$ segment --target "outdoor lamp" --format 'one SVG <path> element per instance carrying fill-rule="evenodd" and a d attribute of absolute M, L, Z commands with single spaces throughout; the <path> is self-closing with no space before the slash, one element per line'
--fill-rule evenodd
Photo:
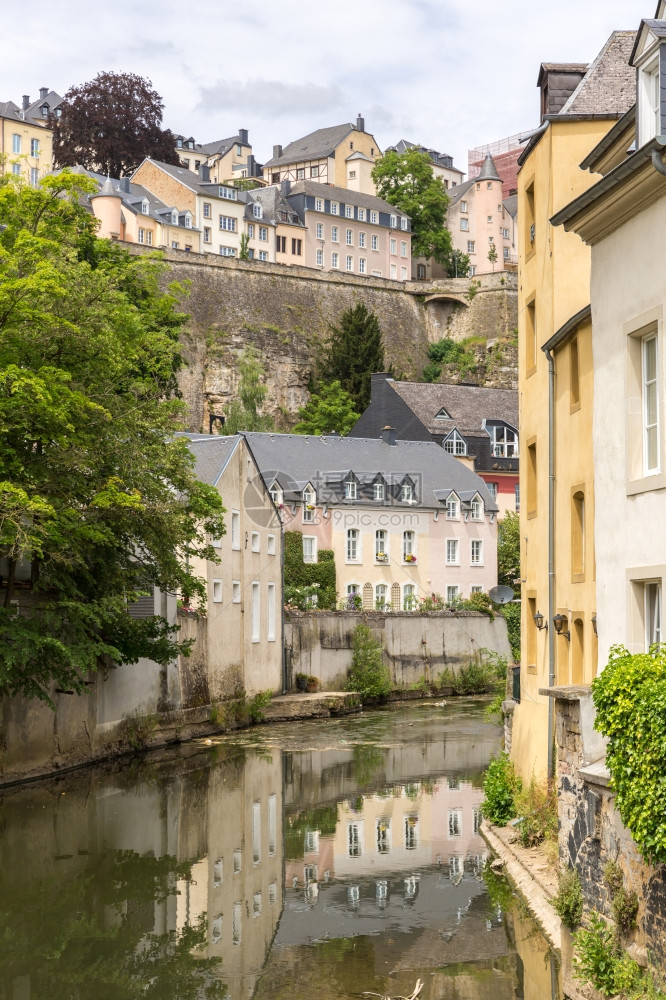
<path fill-rule="evenodd" d="M 591 619 L 593 629 L 595 636 L 598 636 L 597 625 L 597 616 L 595 611 L 595 613 Z"/>
<path fill-rule="evenodd" d="M 566 639 L 570 639 L 570 630 L 563 631 L 563 627 L 569 622 L 565 615 L 558 614 L 553 617 L 553 624 L 557 634 L 566 638 Z"/>
<path fill-rule="evenodd" d="M 536 614 L 533 616 L 535 624 L 538 630 L 546 629 L 547 631 L 548 626 L 547 622 L 544 622 L 544 617 L 542 613 L 537 610 Z"/>

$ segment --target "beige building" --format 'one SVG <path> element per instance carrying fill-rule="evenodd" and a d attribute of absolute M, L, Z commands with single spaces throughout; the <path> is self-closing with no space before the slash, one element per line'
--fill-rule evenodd
<path fill-rule="evenodd" d="M 197 143 L 192 136 L 188 137 L 179 134 L 175 136 L 175 151 L 179 158 L 182 166 L 198 175 L 202 166 L 208 167 L 210 179 L 216 183 L 226 183 L 240 179 L 252 179 L 258 184 L 264 184 L 261 171 L 254 159 L 247 129 L 239 129 L 237 135 L 203 144 Z"/>
<path fill-rule="evenodd" d="M 522 153 L 518 178 L 519 257 L 519 312 L 521 469 L 521 576 L 523 581 L 520 703 L 514 709 L 512 757 L 522 778 L 544 777 L 552 763 L 553 729 L 553 700 L 538 693 L 552 684 L 589 683 L 597 672 L 595 534 L 595 494 L 599 496 L 599 483 L 594 480 L 591 430 L 593 409 L 596 405 L 590 323 L 590 251 L 576 235 L 551 226 L 550 217 L 569 202 L 572 194 L 584 193 L 595 180 L 578 166 L 633 103 L 634 75 L 628 64 L 634 32 L 615 32 L 585 73 L 549 64 L 540 72 L 542 122 Z"/>
<path fill-rule="evenodd" d="M 448 226 L 451 233 L 453 249 L 469 256 L 471 275 L 516 269 L 518 261 L 517 251 L 516 198 L 503 200 L 502 180 L 495 166 L 492 156 L 488 154 L 480 172 L 475 178 L 459 185 L 451 192 L 448 213 Z M 426 273 L 417 277 L 440 277 L 437 273 L 430 274 Z M 488 258 L 493 251 L 496 258 L 494 262 Z"/>
<path fill-rule="evenodd" d="M 373 135 L 366 132 L 364 119 L 359 115 L 355 124 L 347 123 L 337 126 L 317 130 L 283 147 L 279 145 L 273 146 L 273 157 L 263 165 L 263 176 L 267 184 L 278 184 L 284 182 L 313 181 L 320 184 L 326 184 L 374 195 L 375 188 L 370 175 L 374 163 L 381 155 L 381 151 Z"/>
<path fill-rule="evenodd" d="M 222 538 L 209 540 L 221 559 L 219 563 L 208 562 L 195 566 L 197 574 L 207 580 L 208 598 L 206 613 L 206 650 L 195 650 L 194 655 L 204 656 L 208 668 L 211 702 L 230 695 L 238 679 L 249 695 L 269 689 L 274 693 L 282 691 L 282 539 L 280 519 L 245 436 L 187 435 L 195 460 L 197 477 L 218 489 L 225 503 L 227 532 Z"/>
<path fill-rule="evenodd" d="M 581 164 L 598 180 L 552 219 L 571 238 L 581 237 L 591 258 L 591 307 L 594 396 L 591 434 L 597 502 L 595 514 L 599 664 L 603 668 L 612 645 L 621 644 L 635 654 L 663 641 L 663 593 L 666 582 L 666 537 L 662 528 L 665 513 L 666 453 L 664 425 L 666 410 L 666 354 L 664 347 L 666 304 L 663 263 L 666 246 L 666 165 L 663 158 L 666 141 L 666 103 L 664 84 L 666 60 L 666 11 L 662 2 L 655 19 L 641 22 L 632 51 L 626 50 L 628 73 L 637 72 L 636 103 Z"/>
<path fill-rule="evenodd" d="M 458 170 L 453 164 L 453 159 L 450 155 L 401 139 L 394 146 L 388 147 L 386 151 L 394 151 L 400 154 L 411 148 L 415 148 L 422 152 L 427 153 L 430 158 L 434 177 L 441 179 L 445 189 L 451 189 L 462 183 L 465 175 L 463 171 Z"/>
<path fill-rule="evenodd" d="M 41 178 L 51 171 L 53 162 L 52 129 L 51 124 L 53 117 L 59 117 L 62 97 L 45 87 L 40 89 L 40 99 L 31 103 L 29 95 L 24 95 L 20 107 L 11 101 L 0 102 L 0 175 L 10 173 L 35 186 Z"/>

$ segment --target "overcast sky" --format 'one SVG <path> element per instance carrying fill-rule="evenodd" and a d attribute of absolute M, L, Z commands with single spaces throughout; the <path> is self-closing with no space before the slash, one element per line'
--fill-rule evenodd
<path fill-rule="evenodd" d="M 453 155 L 456 167 L 467 170 L 467 149 L 538 125 L 537 73 L 541 61 L 591 62 L 613 29 L 637 28 L 642 17 L 653 17 L 657 0 L 504 0 L 338 0 L 334 3 L 282 0 L 269 4 L 235 0 L 118 0 L 90 5 L 79 0 L 63 0 L 57 5 L 34 0 L 3 19 L 3 58 L 0 67 L 0 100 L 20 101 L 24 92 L 35 100 L 42 85 L 64 94 L 69 87 L 91 79 L 100 71 L 131 71 L 149 78 L 165 102 L 164 125 L 204 143 L 234 134 L 247 127 L 257 160 L 269 159 L 274 143 L 285 144 L 317 128 L 354 120 L 359 112 L 382 148 L 404 137 Z"/>

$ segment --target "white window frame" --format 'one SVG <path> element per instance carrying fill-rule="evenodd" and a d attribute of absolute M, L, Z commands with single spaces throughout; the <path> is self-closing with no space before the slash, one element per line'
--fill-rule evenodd
<path fill-rule="evenodd" d="M 378 238 L 377 234 L 372 234 L 371 237 L 371 250 L 376 251 L 378 251 Z"/>
<path fill-rule="evenodd" d="M 346 557 L 346 563 L 359 563 L 361 560 L 361 534 L 358 528 L 349 528 L 346 533 L 346 547 L 345 551 Z"/>
<path fill-rule="evenodd" d="M 219 229 L 222 231 L 237 232 L 237 222 L 236 218 L 220 214 L 219 217 Z"/>
<path fill-rule="evenodd" d="M 652 331 L 641 339 L 641 411 L 643 455 L 643 468 L 645 476 L 654 475 L 660 472 L 660 451 L 661 439 L 659 395 L 660 390 L 659 377 L 659 347 L 657 331 Z M 648 348 L 654 344 L 654 374 L 650 376 L 648 370 Z M 650 453 L 652 437 L 654 442 L 655 462 L 651 464 Z M 654 414 L 649 414 L 650 404 L 649 394 L 653 394 Z"/>
<path fill-rule="evenodd" d="M 353 219 L 354 217 L 354 210 L 353 206 L 349 205 L 345 205 L 345 217 Z"/>
<path fill-rule="evenodd" d="M 645 635 L 645 650 L 649 651 L 652 645 L 656 644 L 660 647 L 662 643 L 662 636 L 663 628 L 662 623 L 663 615 L 662 584 L 661 580 L 644 581 L 643 588 Z M 654 603 L 651 599 L 652 594 L 654 598 Z"/>
<path fill-rule="evenodd" d="M 240 511 L 231 510 L 231 546 L 232 550 L 240 550 L 241 546 L 241 534 Z"/>
<path fill-rule="evenodd" d="M 12 136 L 12 153 L 19 155 L 21 154 L 21 135 L 14 133 Z"/>
<path fill-rule="evenodd" d="M 30 155 L 34 157 L 39 157 L 39 139 L 35 138 L 31 138 L 30 143 Z"/>
<path fill-rule="evenodd" d="M 268 251 L 264 250 L 259 250 L 258 257 L 259 260 L 264 262 L 268 261 L 269 257 Z"/>
<path fill-rule="evenodd" d="M 470 566 L 484 566 L 484 547 L 482 539 L 470 539 Z"/>
<path fill-rule="evenodd" d="M 397 255 L 397 241 L 395 238 L 391 238 L 390 241 L 390 254 L 393 255 Z"/>
<path fill-rule="evenodd" d="M 443 443 L 444 450 L 449 454 L 457 456 L 465 456 L 467 453 L 467 445 L 465 440 L 455 427 Z"/>
<path fill-rule="evenodd" d="M 416 532 L 410 528 L 402 532 L 402 560 L 406 563 L 414 561 L 406 557 L 411 556 L 416 557 Z"/>
<path fill-rule="evenodd" d="M 469 220 L 464 217 L 460 219 L 460 230 L 464 232 L 469 232 Z"/>
<path fill-rule="evenodd" d="M 267 534 L 267 555 L 276 555 L 276 540 L 274 534 Z"/>
<path fill-rule="evenodd" d="M 374 210 L 371 210 L 370 215 L 370 222 L 373 224 L 378 224 L 379 221 L 378 212 Z"/>
<path fill-rule="evenodd" d="M 353 236 L 354 234 L 352 229 L 346 229 L 346 246 L 353 246 L 354 244 Z"/>
<path fill-rule="evenodd" d="M 375 534 L 375 561 L 379 561 L 380 563 L 384 563 L 388 560 L 389 550 L 389 532 L 385 529 L 376 529 Z M 379 555 L 382 554 L 388 558 L 379 560 Z"/>
<path fill-rule="evenodd" d="M 232 603 L 241 603 L 241 582 L 233 579 L 232 584 Z"/>
<path fill-rule="evenodd" d="M 268 231 L 267 227 L 261 226 L 263 227 L 259 227 L 259 240 L 263 242 L 268 242 Z"/>
<path fill-rule="evenodd" d="M 454 602 L 460 595 L 460 586 L 456 584 L 447 584 L 447 590 L 446 603 L 449 604 Z"/>
<path fill-rule="evenodd" d="M 407 583 L 402 585 L 402 596 L 401 609 L 404 611 L 413 611 L 416 607 L 416 585 L 411 583 Z"/>
<path fill-rule="evenodd" d="M 333 252 L 331 255 L 331 267 L 335 269 L 339 269 L 339 253 Z"/>
<path fill-rule="evenodd" d="M 476 496 L 471 502 L 470 517 L 472 521 L 483 521 L 484 515 L 484 508 L 483 501 Z"/>
<path fill-rule="evenodd" d="M 470 254 L 475 254 L 475 240 L 468 240 L 467 243 L 467 253 Z"/>
<path fill-rule="evenodd" d="M 383 611 L 389 603 L 389 599 L 390 593 L 388 584 L 384 583 L 379 583 L 375 585 L 375 608 L 378 609 L 381 603 Z"/>
<path fill-rule="evenodd" d="M 382 481 L 373 483 L 373 501 L 380 502 L 385 500 L 386 496 L 385 484 Z"/>
<path fill-rule="evenodd" d="M 223 595 L 222 580 L 218 578 L 212 579 L 212 599 L 213 603 L 223 603 Z"/>
<path fill-rule="evenodd" d="M 276 641 L 276 584 L 270 581 L 267 585 L 267 641 L 272 642 Z"/>
<path fill-rule="evenodd" d="M 330 204 L 330 214 L 335 216 L 339 216 L 339 203 L 331 201 Z"/>
<path fill-rule="evenodd" d="M 255 553 L 260 553 L 260 535 L 259 531 L 251 531 L 251 551 Z"/>
<path fill-rule="evenodd" d="M 463 200 L 462 200 L 460 204 L 460 209 L 461 213 L 467 213 L 468 211 L 468 205 L 467 201 Z"/>
<path fill-rule="evenodd" d="M 401 257 L 406 258 L 407 256 L 407 245 L 406 241 L 401 241 Z"/>
<path fill-rule="evenodd" d="M 317 198 L 316 200 L 315 198 L 315 211 L 319 212 L 323 212 L 324 210 L 324 203 L 323 199 L 321 199 Z"/>
<path fill-rule="evenodd" d="M 354 500 L 358 499 L 358 485 L 355 479 L 349 479 L 344 482 L 345 490 L 345 499 L 350 500 Z"/>
<path fill-rule="evenodd" d="M 446 538 L 446 566 L 460 566 L 460 540 L 457 538 Z"/>
<path fill-rule="evenodd" d="M 462 837 L 463 827 L 463 812 L 462 808 L 454 808 L 448 810 L 448 838 L 451 839 Z"/>
<path fill-rule="evenodd" d="M 366 232 L 359 232 L 358 237 L 358 247 L 362 249 L 366 248 Z"/>
<path fill-rule="evenodd" d="M 324 253 L 323 249 L 319 248 L 316 251 L 316 266 L 323 266 L 324 262 Z"/>
<path fill-rule="evenodd" d="M 331 242 L 339 242 L 339 226 L 331 226 Z"/>
<path fill-rule="evenodd" d="M 323 223 L 318 222 L 317 224 L 316 222 L 316 238 L 319 239 L 323 239 Z"/>
<path fill-rule="evenodd" d="M 317 563 L 317 537 L 310 535 L 302 535 L 303 559 L 304 563 Z"/>
<path fill-rule="evenodd" d="M 455 496 L 450 496 L 446 502 L 446 516 L 447 520 L 459 520 L 460 516 L 460 506 L 459 499 Z"/>
<path fill-rule="evenodd" d="M 402 482 L 400 489 L 400 501 L 404 503 L 412 503 L 414 500 L 414 488 L 412 482 Z"/>
<path fill-rule="evenodd" d="M 360 207 L 357 210 L 357 215 L 358 221 L 366 221 L 366 211 L 364 208 Z"/>
<path fill-rule="evenodd" d="M 366 268 L 367 263 L 366 258 L 359 258 L 359 274 L 363 274 L 367 273 Z"/>
<path fill-rule="evenodd" d="M 354 270 L 354 258 L 350 255 L 346 255 L 346 271 L 350 272 Z"/>
<path fill-rule="evenodd" d="M 252 643 L 257 643 L 261 641 L 261 609 L 260 586 L 259 581 L 252 581 L 251 586 L 251 639 Z"/>

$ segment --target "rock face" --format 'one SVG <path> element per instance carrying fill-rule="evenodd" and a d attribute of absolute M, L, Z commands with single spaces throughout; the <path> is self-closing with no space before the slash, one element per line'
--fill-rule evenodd
<path fill-rule="evenodd" d="M 281 429 L 292 427 L 297 410 L 308 401 L 308 386 L 315 363 L 329 335 L 330 326 L 338 323 L 343 312 L 361 301 L 377 314 L 384 337 L 386 364 L 399 377 L 418 380 L 428 359 L 428 344 L 443 337 L 459 340 L 473 335 L 480 342 L 475 347 L 480 362 L 474 380 L 512 388 L 517 376 L 511 345 L 517 323 L 515 275 L 490 275 L 477 279 L 452 279 L 437 283 L 391 281 L 253 261 L 246 261 L 167 250 L 163 254 L 169 266 L 168 279 L 187 284 L 188 295 L 182 307 L 190 316 L 181 344 L 188 367 L 180 374 L 180 388 L 189 409 L 190 430 L 208 430 L 208 414 L 221 413 L 236 393 L 238 381 L 237 358 L 248 343 L 258 348 L 264 364 L 269 391 L 266 408 Z M 456 381 L 455 372 L 445 372 L 444 381 Z M 508 353 L 497 352 L 497 343 L 508 345 Z M 132 252 L 146 252 L 132 247 Z"/>

